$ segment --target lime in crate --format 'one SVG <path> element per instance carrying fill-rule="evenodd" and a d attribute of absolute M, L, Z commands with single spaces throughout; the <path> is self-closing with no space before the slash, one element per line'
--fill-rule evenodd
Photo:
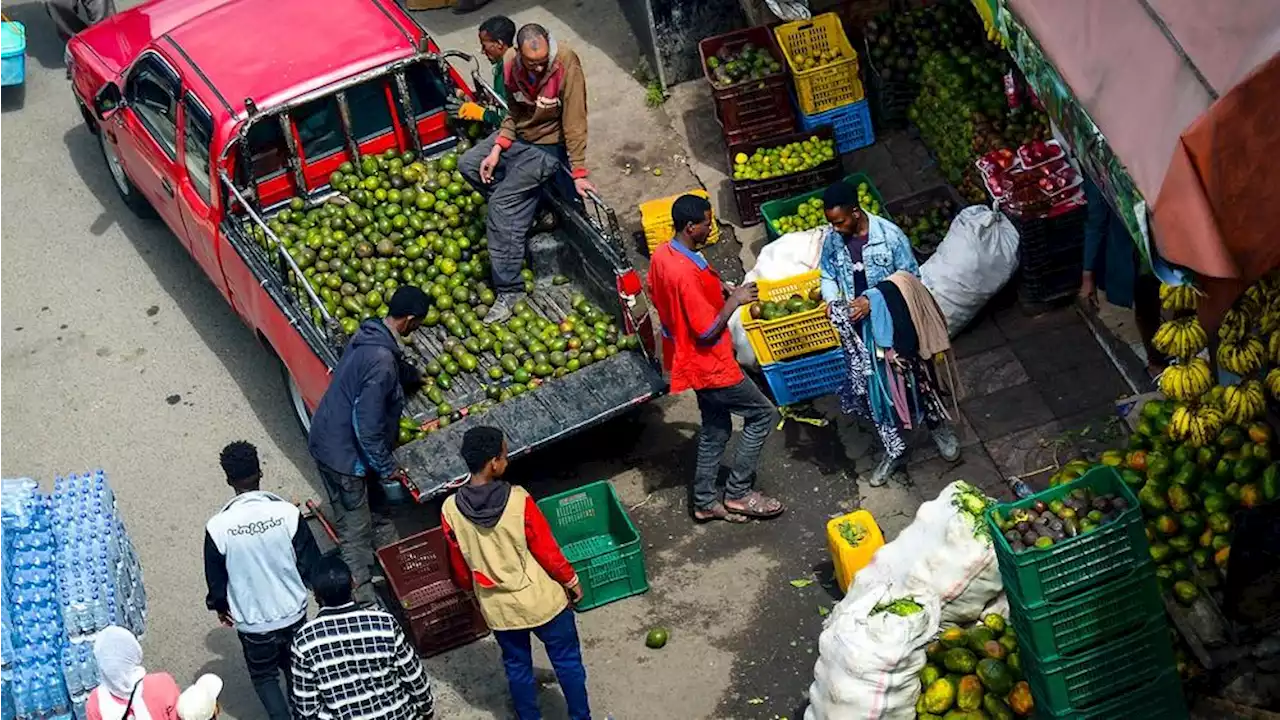
<path fill-rule="evenodd" d="M 835 150 L 833 129 L 825 126 L 808 133 L 794 133 L 760 141 L 730 144 L 727 150 L 727 164 L 732 170 L 732 184 L 741 222 L 745 225 L 753 225 L 761 220 L 760 207 L 766 202 L 820 189 L 840 178 L 842 168 L 841 161 Z"/>
<path fill-rule="evenodd" d="M 825 187 L 792 197 L 766 202 L 760 207 L 760 213 L 767 224 L 766 229 L 767 238 L 771 240 L 787 233 L 827 225 L 822 200 Z M 860 206 L 869 213 L 888 218 L 882 197 L 870 178 L 863 173 L 857 172 L 844 177 L 842 181 L 856 189 Z"/>
<path fill-rule="evenodd" d="M 552 534 L 560 545 L 565 556 L 579 576 L 583 597 L 575 609 L 584 611 L 627 597 L 646 592 L 649 588 L 639 532 L 623 507 L 611 483 L 607 481 L 598 481 L 577 489 L 551 496 L 538 502 L 538 506 L 547 518 Z"/>
<path fill-rule="evenodd" d="M 740 309 L 744 329 L 758 361 L 762 367 L 781 361 L 798 358 L 838 347 L 838 336 L 827 315 L 827 307 L 820 294 L 820 271 L 814 270 L 779 280 L 757 279 L 758 301 Z"/>

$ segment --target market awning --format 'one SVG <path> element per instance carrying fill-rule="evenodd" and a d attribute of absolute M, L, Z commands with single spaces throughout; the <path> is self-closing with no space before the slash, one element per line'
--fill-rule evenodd
<path fill-rule="evenodd" d="M 1090 168 L 1092 174 L 1122 187 L 1106 188 L 1137 237 L 1142 222 L 1125 203 L 1144 198 L 1152 211 L 1155 245 L 1163 259 L 1191 269 L 1207 279 L 1229 280 L 1241 288 L 1280 263 L 1280 245 L 1269 237 L 1280 221 L 1280 121 L 1280 3 L 1275 0 L 1236 0 L 1216 3 L 1170 0 L 998 0 L 1002 23 L 1011 51 L 1040 95 L 1072 97 L 1094 126 L 1093 136 L 1077 127 L 1069 140 L 1084 161 L 1109 159 Z M 1058 125 L 1072 125 L 1069 109 L 1048 107 Z M 1109 153 L 1090 152 L 1097 142 L 1109 146 Z M 1038 58 L 1053 66 L 1049 69 L 1035 67 Z M 1137 195 L 1123 192 L 1128 184 Z"/>

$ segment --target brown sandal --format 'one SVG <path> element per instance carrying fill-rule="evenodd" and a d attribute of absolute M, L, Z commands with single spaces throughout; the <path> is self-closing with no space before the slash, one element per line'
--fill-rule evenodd
<path fill-rule="evenodd" d="M 750 518 L 743 514 L 731 511 L 721 502 L 717 502 L 707 508 L 703 509 L 694 509 L 693 514 L 694 520 L 699 523 L 705 523 L 720 520 L 733 524 L 740 524 L 749 522 Z"/>
<path fill-rule="evenodd" d="M 785 506 L 775 498 L 768 497 L 757 491 L 752 491 L 742 498 L 736 501 L 726 499 L 725 506 L 728 511 L 742 514 L 754 519 L 770 519 L 781 515 L 785 510 Z"/>

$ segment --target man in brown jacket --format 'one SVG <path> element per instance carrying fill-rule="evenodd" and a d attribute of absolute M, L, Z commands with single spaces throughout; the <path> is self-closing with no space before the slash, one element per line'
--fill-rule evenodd
<path fill-rule="evenodd" d="M 556 42 L 542 26 L 529 23 L 518 30 L 515 47 L 509 48 L 502 62 L 509 109 L 498 130 L 463 154 L 459 170 L 475 186 L 488 194 L 487 234 L 494 285 L 498 296 L 484 323 L 505 321 L 523 295 L 524 285 L 520 273 L 525 255 L 525 239 L 535 218 L 542 186 L 557 180 L 557 174 L 567 169 L 578 196 L 593 191 L 586 166 L 587 126 L 586 84 L 579 58 L 574 51 Z"/>

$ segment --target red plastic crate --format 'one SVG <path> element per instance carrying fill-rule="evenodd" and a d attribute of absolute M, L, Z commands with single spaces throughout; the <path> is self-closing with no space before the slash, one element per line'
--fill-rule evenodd
<path fill-rule="evenodd" d="M 711 87 L 717 117 L 721 124 L 726 142 L 730 144 L 762 139 L 795 131 L 796 121 L 789 104 L 790 90 L 784 59 L 771 32 L 766 27 L 760 26 L 707 38 L 699 42 L 699 53 L 704 75 Z M 760 48 L 766 49 L 781 68 L 778 72 L 755 80 L 746 80 L 725 86 L 715 84 L 706 61 L 724 48 L 734 51 L 749 42 Z"/>
<path fill-rule="evenodd" d="M 394 605 L 407 635 L 421 655 L 430 656 L 467 644 L 488 634 L 489 629 L 472 594 L 460 589 L 450 575 L 447 546 L 441 528 L 434 528 L 379 549 L 375 554 L 384 570 Z"/>
<path fill-rule="evenodd" d="M 742 126 L 730 131 L 721 121 L 722 136 L 726 145 L 734 145 L 744 143 L 759 143 L 777 137 L 794 133 L 797 128 L 796 120 L 793 116 L 789 115 L 765 123 Z"/>

